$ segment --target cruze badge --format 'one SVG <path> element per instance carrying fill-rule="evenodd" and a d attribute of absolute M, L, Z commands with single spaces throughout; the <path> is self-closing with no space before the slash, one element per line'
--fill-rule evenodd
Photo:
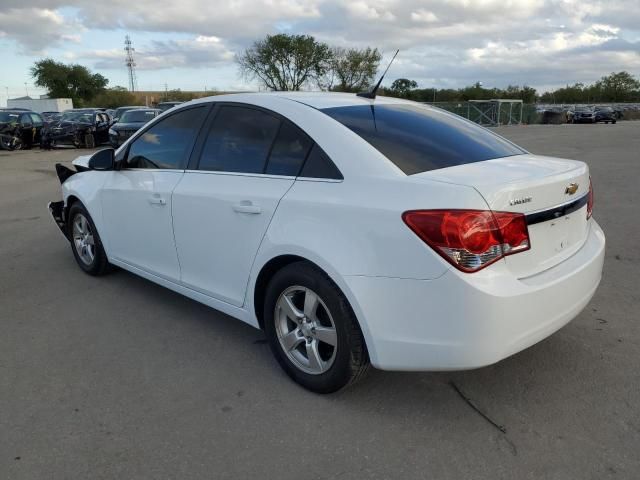
<path fill-rule="evenodd" d="M 513 199 L 509 201 L 509 203 L 511 206 L 523 204 L 528 203 L 532 201 L 532 197 L 528 196 L 530 197 L 525 197 Z"/>
<path fill-rule="evenodd" d="M 565 194 L 572 195 L 576 193 L 578 189 L 579 185 L 576 183 L 571 183 L 569 184 L 568 184 L 565 190 Z"/>

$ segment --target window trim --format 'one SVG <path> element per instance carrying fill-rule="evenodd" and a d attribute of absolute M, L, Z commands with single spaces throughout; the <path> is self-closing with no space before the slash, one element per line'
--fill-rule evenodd
<path fill-rule="evenodd" d="M 203 126 L 207 123 L 213 107 L 213 102 L 205 102 L 183 107 L 168 115 L 164 116 L 160 119 L 160 115 L 154 117 L 149 124 L 134 133 L 127 142 L 126 148 L 121 158 L 117 160 L 115 170 L 146 171 L 178 171 L 183 172 L 189 167 L 195 151 L 195 147 L 203 133 Z M 179 113 L 196 108 L 204 108 L 204 118 L 196 135 L 196 139 L 186 162 L 183 168 L 173 169 L 153 169 L 127 168 L 126 163 L 128 159 L 131 145 L 146 132 L 157 124 Z"/>
<path fill-rule="evenodd" d="M 344 182 L 344 176 L 342 172 L 331 158 L 321 146 L 301 127 L 297 123 L 281 114 L 272 110 L 256 105 L 239 102 L 219 101 L 213 100 L 211 111 L 201 132 L 185 172 L 192 173 L 222 174 L 229 175 L 252 176 L 268 178 L 292 178 L 296 180 L 309 181 L 322 181 L 334 183 Z M 229 172 L 221 170 L 206 170 L 200 169 L 200 162 L 205 143 L 211 128 L 220 111 L 223 106 L 232 106 L 248 108 L 260 111 L 278 119 L 280 123 L 278 130 L 271 143 L 263 169 L 262 173 L 238 172 Z M 285 122 L 288 122 L 300 130 L 311 142 L 311 144 L 299 169 L 296 176 L 272 174 L 265 173 L 268 166 L 271 154 L 281 129 Z M 299 175 L 303 170 L 305 165 L 314 147 L 316 145 L 333 164 L 342 178 L 339 179 L 329 178 L 303 177 Z"/>

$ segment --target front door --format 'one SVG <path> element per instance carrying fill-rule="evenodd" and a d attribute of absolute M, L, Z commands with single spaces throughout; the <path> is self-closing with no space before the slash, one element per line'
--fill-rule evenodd
<path fill-rule="evenodd" d="M 172 211 L 172 193 L 182 177 L 198 133 L 206 114 L 207 107 L 203 106 L 181 110 L 161 120 L 147 129 L 130 144 L 119 169 L 109 173 L 102 191 L 102 207 L 107 236 L 107 248 L 109 257 L 123 262 L 168 280 L 179 282 L 180 272 L 173 234 Z"/>

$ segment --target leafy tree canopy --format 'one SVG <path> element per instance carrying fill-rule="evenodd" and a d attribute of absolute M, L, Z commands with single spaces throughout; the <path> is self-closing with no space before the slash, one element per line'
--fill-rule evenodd
<path fill-rule="evenodd" d="M 306 84 L 318 84 L 330 68 L 331 50 L 327 44 L 316 41 L 314 37 L 307 35 L 296 35 L 279 34 L 275 35 L 268 35 L 265 39 L 256 41 L 252 46 L 235 57 L 241 73 L 247 78 L 252 80 L 256 79 L 267 88 L 280 91 L 299 90 Z"/>
<path fill-rule="evenodd" d="M 89 101 L 97 95 L 105 90 L 108 80 L 100 74 L 92 73 L 84 66 L 77 64 L 71 64 L 67 65 L 49 58 L 36 62 L 31 69 L 31 74 L 34 79 L 35 86 L 46 88 L 50 97 L 57 98 L 71 98 L 76 106 L 81 106 Z"/>
<path fill-rule="evenodd" d="M 382 56 L 377 48 L 351 49 L 336 47 L 331 50 L 330 70 L 327 76 L 331 79 L 329 89 L 336 91 L 349 92 L 357 92 L 366 90 L 373 82 L 381 60 Z M 334 80 L 336 85 L 332 85 Z"/>

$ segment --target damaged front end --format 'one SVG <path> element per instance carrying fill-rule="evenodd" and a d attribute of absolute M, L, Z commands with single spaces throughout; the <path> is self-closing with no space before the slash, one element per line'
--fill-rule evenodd
<path fill-rule="evenodd" d="M 53 149 L 56 145 L 65 144 L 72 145 L 78 148 L 82 147 L 91 148 L 95 147 L 95 140 L 91 126 L 89 124 L 77 122 L 59 121 L 61 122 L 55 122 L 49 125 L 43 130 L 41 138 L 41 148 L 46 149 Z"/>
<path fill-rule="evenodd" d="M 0 149 L 12 151 L 21 149 L 22 145 L 22 140 L 20 136 L 19 128 L 13 124 L 4 123 L 0 123 Z"/>
<path fill-rule="evenodd" d="M 68 209 L 62 199 L 61 201 L 49 202 L 48 207 L 49 211 L 53 218 L 53 219 L 67 240 L 71 240 L 67 225 L 68 217 L 67 219 Z M 55 165 L 56 172 L 61 184 L 63 184 L 66 180 L 80 171 L 81 170 L 75 171 L 59 163 Z"/>

